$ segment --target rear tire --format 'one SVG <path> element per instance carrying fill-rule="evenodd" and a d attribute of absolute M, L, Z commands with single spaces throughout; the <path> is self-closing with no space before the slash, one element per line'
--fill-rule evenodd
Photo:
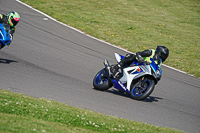
<path fill-rule="evenodd" d="M 142 79 L 141 78 L 135 81 L 131 84 L 131 90 L 130 94 L 131 92 L 131 97 L 136 100 L 142 100 L 149 96 L 153 91 L 155 86 L 155 82 L 153 78 L 151 77 L 147 77 L 146 76 L 147 80 L 144 85 L 146 87 L 138 87 L 139 82 L 138 84 L 138 82 Z"/>
<path fill-rule="evenodd" d="M 113 84 L 112 83 L 109 79 L 109 75 L 106 70 L 105 68 L 101 70 L 95 75 L 95 76 L 93 80 L 93 86 L 95 89 L 103 91 L 109 89 L 111 87 L 112 87 Z"/>

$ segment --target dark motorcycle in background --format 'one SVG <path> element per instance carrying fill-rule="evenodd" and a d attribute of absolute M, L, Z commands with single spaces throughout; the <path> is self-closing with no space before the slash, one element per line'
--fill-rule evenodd
<path fill-rule="evenodd" d="M 10 26 L 8 24 L 4 24 L 0 23 L 0 49 L 4 47 L 4 46 L 9 44 L 11 42 L 10 33 L 9 35 Z"/>

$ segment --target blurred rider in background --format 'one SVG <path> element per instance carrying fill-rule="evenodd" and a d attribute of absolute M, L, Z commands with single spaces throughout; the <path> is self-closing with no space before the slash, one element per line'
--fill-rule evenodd
<path fill-rule="evenodd" d="M 5 24 L 6 24 L 10 25 L 10 29 L 9 33 L 10 31 L 9 35 L 10 34 L 11 41 L 12 43 L 13 38 L 13 35 L 15 31 L 15 27 L 19 21 L 20 19 L 20 15 L 15 11 L 10 11 L 8 15 L 0 14 L 0 23 Z M 5 46 L 0 46 L 0 50 L 1 49 Z M 8 44 L 9 46 L 10 44 L 11 43 Z"/>

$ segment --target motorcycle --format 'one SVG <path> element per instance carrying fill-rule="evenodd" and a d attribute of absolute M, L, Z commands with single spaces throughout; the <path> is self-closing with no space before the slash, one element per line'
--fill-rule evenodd
<path fill-rule="evenodd" d="M 10 33 L 9 35 L 10 26 L 8 24 L 4 24 L 0 23 L 0 49 L 3 48 L 3 47 L 11 42 Z"/>
<path fill-rule="evenodd" d="M 147 62 L 143 63 L 139 63 L 137 60 L 135 61 L 130 65 L 126 67 L 122 67 L 120 68 L 120 72 L 117 77 L 118 78 L 113 78 L 113 77 L 109 75 L 108 67 L 110 67 L 109 62 L 105 59 L 104 64 L 105 67 L 96 74 L 93 80 L 93 87 L 98 90 L 102 91 L 107 90 L 113 86 L 121 92 L 126 92 L 132 96 L 130 97 L 136 100 L 142 100 L 148 97 L 153 91 L 155 86 L 161 78 L 162 74 L 162 71 L 160 66 L 156 64 L 152 58 L 150 59 L 152 63 Z M 116 53 L 115 53 L 115 57 L 118 63 L 119 62 L 124 58 L 124 56 Z"/>

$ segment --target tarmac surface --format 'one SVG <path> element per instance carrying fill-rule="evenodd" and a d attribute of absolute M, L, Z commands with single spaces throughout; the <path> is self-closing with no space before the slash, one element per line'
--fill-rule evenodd
<path fill-rule="evenodd" d="M 164 127 L 168 127 L 177 129 L 192 133 L 200 133 L 200 82 L 199 78 L 194 77 L 163 66 L 163 75 L 161 81 L 157 84 L 153 93 L 148 98 L 143 101 L 132 100 L 129 95 L 123 94 L 113 88 L 103 92 L 94 89 L 92 83 L 94 77 L 97 72 L 104 67 L 103 64 L 103 60 L 108 59 L 111 65 L 116 63 L 114 56 L 115 52 L 124 55 L 128 52 L 109 45 L 96 39 L 92 38 L 73 29 L 63 25 L 32 9 L 14 0 L 1 0 L 0 3 L 1 6 L 0 13 L 7 14 L 10 10 L 14 10 L 20 13 L 22 19 L 16 27 L 16 31 L 14 35 L 14 39 L 11 45 L 0 50 L 0 88 L 2 89 L 24 94 L 39 98 L 43 97 L 65 103 L 68 105 L 75 106 L 99 112 L 105 114 L 120 117 Z"/>

